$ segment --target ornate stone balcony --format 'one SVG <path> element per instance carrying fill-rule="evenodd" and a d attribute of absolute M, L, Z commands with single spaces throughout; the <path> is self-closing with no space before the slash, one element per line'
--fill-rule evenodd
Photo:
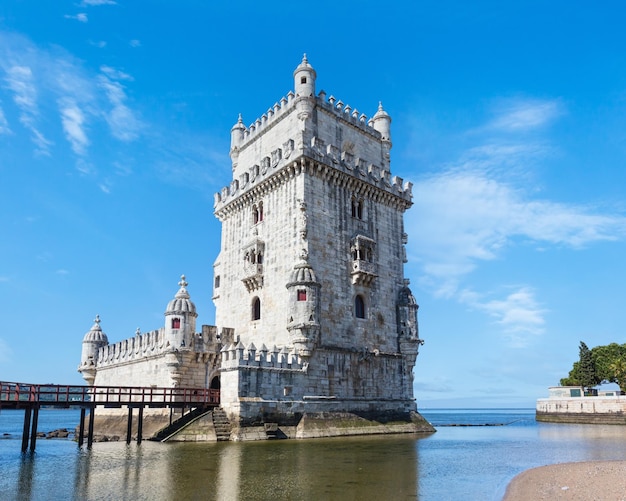
<path fill-rule="evenodd" d="M 359 285 L 369 286 L 373 280 L 377 277 L 377 264 L 362 260 L 352 260 L 352 269 L 351 273 L 352 279 L 352 284 Z"/>

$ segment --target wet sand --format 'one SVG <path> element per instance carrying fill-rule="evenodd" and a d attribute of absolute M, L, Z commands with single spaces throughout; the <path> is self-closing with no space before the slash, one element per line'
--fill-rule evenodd
<path fill-rule="evenodd" d="M 575 500 L 584 501 L 626 501 L 626 461 L 595 461 L 591 462 L 568 463 L 549 465 L 524 471 L 513 479 L 507 488 L 503 501 Z"/>

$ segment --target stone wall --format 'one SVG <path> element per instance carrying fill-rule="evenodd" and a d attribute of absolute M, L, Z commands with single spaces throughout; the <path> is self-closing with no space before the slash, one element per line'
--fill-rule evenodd
<path fill-rule="evenodd" d="M 579 397 L 575 398 L 554 398 L 538 399 L 536 406 L 536 420 L 544 422 L 596 424 L 626 424 L 626 398 L 614 397 Z"/>

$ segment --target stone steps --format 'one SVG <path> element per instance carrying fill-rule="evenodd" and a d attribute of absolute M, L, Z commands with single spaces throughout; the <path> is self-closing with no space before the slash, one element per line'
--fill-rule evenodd
<path fill-rule="evenodd" d="M 231 425 L 226 415 L 225 411 L 221 408 L 217 408 L 213 410 L 212 417 L 215 430 L 217 438 L 217 441 L 229 441 L 231 432 Z"/>

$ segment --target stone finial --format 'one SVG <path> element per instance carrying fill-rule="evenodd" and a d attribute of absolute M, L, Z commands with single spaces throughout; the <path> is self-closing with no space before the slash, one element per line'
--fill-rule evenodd
<path fill-rule="evenodd" d="M 101 321 L 99 315 L 100 314 L 97 314 L 94 320 L 94 323 L 98 326 L 99 326 Z"/>

